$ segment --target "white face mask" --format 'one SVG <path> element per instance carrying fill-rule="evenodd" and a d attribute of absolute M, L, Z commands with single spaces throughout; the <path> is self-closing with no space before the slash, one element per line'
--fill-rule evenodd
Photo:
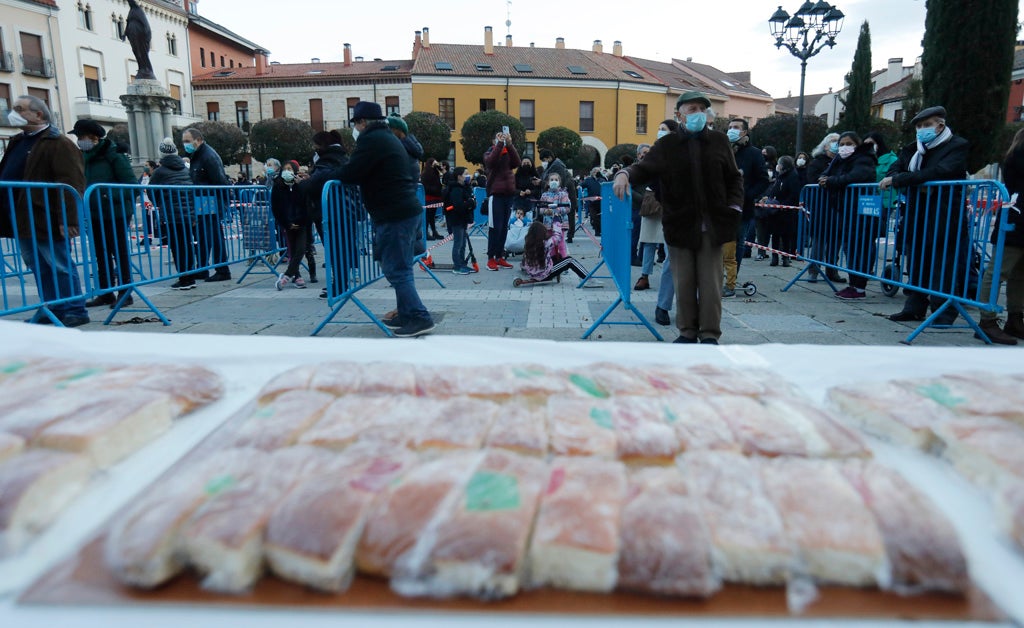
<path fill-rule="evenodd" d="M 96 143 L 92 140 L 82 139 L 77 141 L 78 148 L 84 152 L 91 150 L 95 147 Z"/>
<path fill-rule="evenodd" d="M 800 158 L 796 160 L 796 164 L 798 167 L 802 167 L 806 165 L 806 159 L 802 158 Z"/>
<path fill-rule="evenodd" d="M 319 153 L 315 152 L 314 153 L 312 160 L 314 165 L 315 165 L 319 162 L 320 157 Z"/>
<path fill-rule="evenodd" d="M 11 125 L 15 127 L 24 127 L 29 125 L 29 123 L 21 114 L 16 111 L 11 110 L 8 115 L 8 120 Z"/>
<path fill-rule="evenodd" d="M 281 177 L 285 182 L 289 182 L 293 181 L 295 177 L 294 173 L 290 170 L 287 170 L 281 173 Z"/>
<path fill-rule="evenodd" d="M 668 130 L 659 130 L 657 133 L 657 139 L 660 139 L 670 133 Z"/>
<path fill-rule="evenodd" d="M 852 155 L 855 152 L 856 148 L 855 146 L 843 145 L 838 147 L 838 154 L 840 158 L 845 159 Z"/>
<path fill-rule="evenodd" d="M 559 188 L 559 182 L 554 180 L 550 180 L 548 186 L 549 184 L 549 189 L 553 191 L 557 191 Z"/>
<path fill-rule="evenodd" d="M 359 135 L 359 130 L 353 126 L 352 130 L 352 134 L 353 138 L 354 141 L 358 139 Z"/>

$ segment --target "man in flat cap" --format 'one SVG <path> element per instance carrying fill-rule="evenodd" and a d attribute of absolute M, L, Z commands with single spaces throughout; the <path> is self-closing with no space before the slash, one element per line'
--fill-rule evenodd
<path fill-rule="evenodd" d="M 904 147 L 879 185 L 883 191 L 892 187 L 901 189 L 907 200 L 903 226 L 903 252 L 910 283 L 920 287 L 953 295 L 962 290 L 966 274 L 965 264 L 969 246 L 968 223 L 964 214 L 963 191 L 950 188 L 934 189 L 917 187 L 929 182 L 962 180 L 967 177 L 968 141 L 954 134 L 946 124 L 946 110 L 938 105 L 921 110 L 910 122 L 916 129 L 917 142 Z M 934 312 L 942 306 L 946 299 L 910 290 L 902 310 L 888 317 L 894 321 L 924 321 L 930 304 Z M 934 322 L 940 325 L 950 325 L 957 319 L 957 311 L 950 306 Z"/>
<path fill-rule="evenodd" d="M 613 192 L 622 200 L 629 185 L 637 186 L 656 179 L 660 183 L 664 236 L 667 244 L 677 300 L 676 323 L 680 333 L 677 343 L 717 344 L 721 334 L 721 285 L 723 270 L 723 244 L 735 241 L 744 202 L 744 182 L 726 134 L 707 128 L 707 110 L 711 103 L 701 92 L 685 92 L 677 99 L 677 111 L 681 121 L 679 129 L 657 140 L 644 159 L 615 174 Z"/>

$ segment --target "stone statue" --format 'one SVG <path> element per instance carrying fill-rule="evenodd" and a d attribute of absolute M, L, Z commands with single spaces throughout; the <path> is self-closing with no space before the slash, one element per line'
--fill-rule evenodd
<path fill-rule="evenodd" d="M 149 56 L 152 35 L 150 25 L 143 9 L 136 0 L 127 0 L 130 7 L 121 41 L 125 41 L 126 37 L 130 44 L 138 66 L 138 70 L 136 74 L 136 79 L 156 79 Z"/>

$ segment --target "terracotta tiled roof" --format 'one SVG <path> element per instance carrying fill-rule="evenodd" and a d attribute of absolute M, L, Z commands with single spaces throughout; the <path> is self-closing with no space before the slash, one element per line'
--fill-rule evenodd
<path fill-rule="evenodd" d="M 255 67 L 222 68 L 193 78 L 193 84 L 209 85 L 259 80 L 263 82 L 295 81 L 304 79 L 320 81 L 330 79 L 351 79 L 373 77 L 378 78 L 385 76 L 409 79 L 412 66 L 412 60 L 392 60 L 390 61 L 356 61 L 347 66 L 342 62 L 290 64 L 278 64 L 268 65 L 265 72 L 260 75 Z"/>
<path fill-rule="evenodd" d="M 879 105 L 891 102 L 900 101 L 905 98 L 909 90 L 910 82 L 914 79 L 914 75 L 908 75 L 898 81 L 882 88 L 874 93 L 872 97 L 872 105 Z"/>
<path fill-rule="evenodd" d="M 691 70 L 700 74 L 715 82 L 717 88 L 723 89 L 727 92 L 735 92 L 757 97 L 770 99 L 771 95 L 748 82 L 740 79 L 735 75 L 740 73 L 729 74 L 709 65 L 676 59 L 671 61 L 679 67 Z"/>
<path fill-rule="evenodd" d="M 671 90 L 680 92 L 696 90 L 704 92 L 707 96 L 716 96 L 723 99 L 727 97 L 723 91 L 697 77 L 685 72 L 672 64 L 633 57 L 629 57 L 632 61 L 652 74 L 668 85 Z"/>
<path fill-rule="evenodd" d="M 664 85 L 660 80 L 621 57 L 617 57 L 612 54 L 570 49 L 494 46 L 494 54 L 485 54 L 482 45 L 441 44 L 432 43 L 429 47 L 420 49 L 412 71 L 412 75 L 494 77 L 520 77 L 574 80 L 609 80 L 656 85 Z M 437 69 L 439 64 L 450 64 L 451 70 Z M 577 66 L 583 73 L 573 73 L 568 66 Z M 477 64 L 489 66 L 491 70 L 479 70 Z M 529 67 L 529 71 L 516 70 L 517 63 L 522 68 Z"/>

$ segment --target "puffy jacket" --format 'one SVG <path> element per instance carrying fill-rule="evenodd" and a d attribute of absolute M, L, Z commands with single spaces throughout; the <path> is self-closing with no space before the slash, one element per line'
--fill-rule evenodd
<path fill-rule="evenodd" d="M 514 170 L 520 167 L 521 159 L 514 145 L 499 145 L 493 144 L 484 155 L 484 164 L 487 174 L 486 188 L 488 195 L 513 195 L 517 193 Z"/>
<path fill-rule="evenodd" d="M 444 191 L 443 200 L 445 215 L 450 226 L 464 226 L 473 222 L 476 202 L 472 188 L 468 185 L 461 183 L 451 182 Z"/>
<path fill-rule="evenodd" d="M 857 147 L 852 155 L 845 159 L 836 157 L 822 175 L 827 177 L 826 189 L 830 206 L 837 209 L 843 209 L 843 195 L 848 185 L 871 183 L 875 182 L 877 160 L 869 145 L 863 144 Z"/>
<path fill-rule="evenodd" d="M 754 205 L 757 200 L 763 197 L 770 183 L 767 172 L 767 165 L 760 149 L 748 144 L 741 146 L 733 145 L 735 158 L 737 167 L 743 172 L 744 186 L 743 219 L 748 220 L 754 217 Z"/>
<path fill-rule="evenodd" d="M 178 224 L 190 224 L 195 222 L 195 217 L 191 191 L 167 190 L 149 190 L 149 195 L 165 220 L 169 223 Z M 175 154 L 162 157 L 157 168 L 151 175 L 149 181 L 149 186 L 189 186 L 193 185 L 192 179 L 188 169 L 180 156 Z"/>
<path fill-rule="evenodd" d="M 206 143 L 202 142 L 190 156 L 190 174 L 195 185 L 229 185 L 230 183 L 225 173 L 223 163 L 218 153 Z"/>
<path fill-rule="evenodd" d="M 271 192 L 271 209 L 278 226 L 282 228 L 289 228 L 293 225 L 304 227 L 308 221 L 307 203 L 305 197 L 297 184 L 289 184 L 278 178 Z"/>
<path fill-rule="evenodd" d="M 360 185 L 363 202 L 373 221 L 378 223 L 395 222 L 422 215 L 422 207 L 416 195 L 419 178 L 410 172 L 408 152 L 384 121 L 374 121 L 369 123 L 364 131 L 359 135 L 355 150 L 347 164 L 339 169 L 337 178 L 344 183 Z"/>

